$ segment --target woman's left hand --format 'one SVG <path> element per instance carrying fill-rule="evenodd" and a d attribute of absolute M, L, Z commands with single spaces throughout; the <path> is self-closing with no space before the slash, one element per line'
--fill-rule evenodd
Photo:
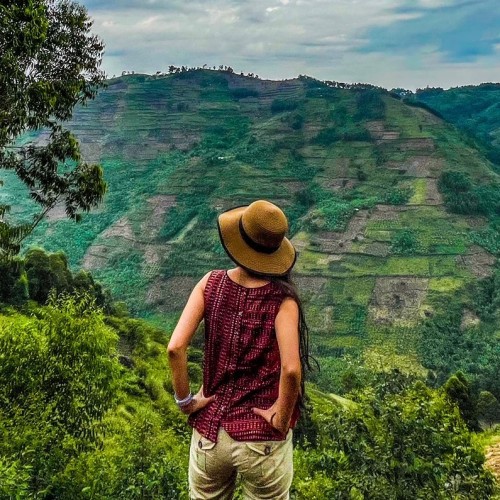
<path fill-rule="evenodd" d="M 203 385 L 195 396 L 193 396 L 193 399 L 190 404 L 180 409 L 184 414 L 189 415 L 196 412 L 200 410 L 215 400 L 215 395 L 209 397 L 205 397 L 203 393 Z"/>
<path fill-rule="evenodd" d="M 279 410 L 278 406 L 277 401 L 268 409 L 252 408 L 253 412 L 263 418 L 274 428 L 284 435 L 286 435 L 288 431 L 290 423 L 290 418 L 285 415 Z"/>

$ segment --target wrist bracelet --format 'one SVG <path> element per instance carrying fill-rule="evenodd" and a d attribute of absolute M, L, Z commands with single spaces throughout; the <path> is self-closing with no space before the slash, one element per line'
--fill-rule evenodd
<path fill-rule="evenodd" d="M 174 392 L 174 400 L 178 407 L 182 408 L 190 404 L 193 399 L 193 396 L 191 392 L 190 392 L 186 398 L 180 400 L 178 399 L 176 394 Z"/>

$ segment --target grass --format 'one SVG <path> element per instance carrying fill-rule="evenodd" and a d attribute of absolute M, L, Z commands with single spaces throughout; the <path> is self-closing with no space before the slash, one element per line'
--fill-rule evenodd
<path fill-rule="evenodd" d="M 420 205 L 425 204 L 427 192 L 427 183 L 426 179 L 419 178 L 413 181 L 413 189 L 414 193 L 412 197 L 410 198 L 409 203 L 411 205 Z"/>

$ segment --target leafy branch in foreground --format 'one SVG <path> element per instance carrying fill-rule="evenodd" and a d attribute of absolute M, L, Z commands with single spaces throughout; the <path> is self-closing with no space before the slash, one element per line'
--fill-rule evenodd
<path fill-rule="evenodd" d="M 74 107 L 94 98 L 105 77 L 100 67 L 104 45 L 101 40 L 90 32 L 92 24 L 84 7 L 67 0 L 10 0 L 0 4 L 0 128 L 0 169 L 13 171 L 26 186 L 30 196 L 39 207 L 31 222 L 20 224 L 7 218 L 11 207 L 0 203 L 0 253 L 14 254 L 19 252 L 21 243 L 56 204 L 63 205 L 68 218 L 78 221 L 82 212 L 88 211 L 102 200 L 106 188 L 101 167 L 83 162 L 77 138 L 61 124 L 71 118 Z M 25 143 L 18 138 L 29 131 L 44 131 L 42 138 L 33 143 Z"/>

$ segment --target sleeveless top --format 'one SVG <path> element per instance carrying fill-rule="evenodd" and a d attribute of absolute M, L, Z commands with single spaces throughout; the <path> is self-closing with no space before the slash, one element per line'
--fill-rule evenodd
<path fill-rule="evenodd" d="M 286 437 L 274 428 L 263 418 L 253 413 L 252 407 L 268 409 L 278 398 L 281 363 L 275 328 L 275 320 L 281 304 L 286 295 L 279 285 L 272 282 L 257 288 L 247 288 L 232 281 L 224 269 L 211 272 L 204 292 L 205 304 L 205 342 L 203 372 L 203 388 L 205 396 L 216 395 L 213 402 L 189 417 L 189 423 L 202 435 L 213 442 L 217 441 L 218 430 L 221 425 L 232 438 L 239 441 L 282 440 Z M 291 427 L 295 425 L 299 415 L 298 403 L 292 416 Z"/>

